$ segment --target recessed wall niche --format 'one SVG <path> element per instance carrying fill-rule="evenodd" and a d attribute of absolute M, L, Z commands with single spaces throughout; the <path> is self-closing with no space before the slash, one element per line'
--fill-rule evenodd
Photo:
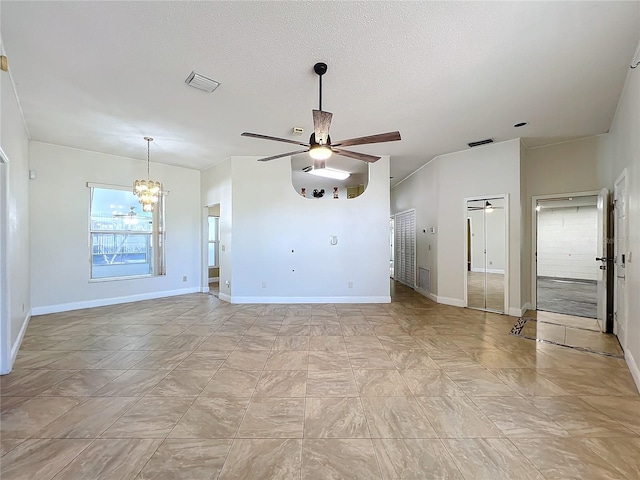
<path fill-rule="evenodd" d="M 308 173 L 313 167 L 313 160 L 306 154 L 291 157 L 292 185 L 298 194 L 312 200 L 319 200 L 350 199 L 361 195 L 366 189 L 369 179 L 369 163 L 357 160 L 334 155 L 326 161 L 326 168 L 348 172 L 350 177 L 342 180 L 327 178 Z"/>

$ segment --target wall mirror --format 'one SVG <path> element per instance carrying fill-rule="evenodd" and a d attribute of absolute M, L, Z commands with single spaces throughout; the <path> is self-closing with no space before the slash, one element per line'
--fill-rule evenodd
<path fill-rule="evenodd" d="M 466 221 L 466 257 L 467 307 L 503 313 L 505 302 L 506 235 L 505 208 L 506 201 L 504 197 L 492 197 L 466 201 L 467 216 Z"/>
<path fill-rule="evenodd" d="M 357 197 L 365 191 L 369 180 L 369 163 L 360 161 L 335 155 L 325 161 L 324 168 L 318 168 L 322 166 L 316 163 L 314 169 L 314 161 L 307 155 L 299 155 L 291 157 L 292 184 L 297 193 L 306 198 L 314 200 L 337 199 L 349 199 Z"/>

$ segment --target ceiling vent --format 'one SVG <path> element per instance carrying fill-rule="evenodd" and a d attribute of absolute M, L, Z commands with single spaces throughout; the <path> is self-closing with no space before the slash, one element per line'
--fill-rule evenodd
<path fill-rule="evenodd" d="M 494 142 L 493 138 L 490 138 L 482 140 L 468 143 L 469 148 L 470 147 L 474 147 L 482 145 L 489 144 Z"/>
<path fill-rule="evenodd" d="M 214 80 L 204 76 L 192 71 L 185 81 L 188 85 L 201 90 L 208 92 L 212 92 L 221 84 Z"/>

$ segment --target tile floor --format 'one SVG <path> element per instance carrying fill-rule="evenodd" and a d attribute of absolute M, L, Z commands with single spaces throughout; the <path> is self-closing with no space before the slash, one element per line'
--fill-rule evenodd
<path fill-rule="evenodd" d="M 516 480 L 539 479 L 640 479 L 640 398 L 624 361 L 507 335 L 516 318 L 435 304 L 395 283 L 391 305 L 229 305 L 210 295 L 201 294 L 33 317 L 13 372 L 1 378 L 1 480 L 28 479 L 137 479 L 459 479 Z"/>

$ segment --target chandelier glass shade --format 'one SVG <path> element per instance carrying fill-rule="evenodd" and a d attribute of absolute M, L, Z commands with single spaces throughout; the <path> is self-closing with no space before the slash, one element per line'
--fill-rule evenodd
<path fill-rule="evenodd" d="M 155 181 L 149 179 L 150 157 L 150 143 L 154 139 L 150 137 L 143 137 L 147 142 L 147 179 L 137 180 L 134 181 L 133 192 L 138 198 L 144 212 L 152 212 L 154 205 L 158 204 L 159 197 L 162 193 L 162 186 L 161 182 Z"/>

